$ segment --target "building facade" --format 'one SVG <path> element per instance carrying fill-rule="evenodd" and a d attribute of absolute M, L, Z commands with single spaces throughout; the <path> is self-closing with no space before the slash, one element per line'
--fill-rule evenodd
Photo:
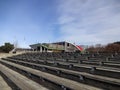
<path fill-rule="evenodd" d="M 78 45 L 75 45 L 71 43 L 63 41 L 64 42 L 47 43 L 42 43 L 34 44 L 30 45 L 31 49 L 34 51 L 47 52 L 72 52 L 81 51 L 84 49 Z"/>

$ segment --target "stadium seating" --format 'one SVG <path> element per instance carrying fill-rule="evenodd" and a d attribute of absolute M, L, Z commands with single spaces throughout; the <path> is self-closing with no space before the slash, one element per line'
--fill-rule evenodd
<path fill-rule="evenodd" d="M 47 88 L 55 90 L 56 88 L 59 90 L 79 90 L 80 88 L 84 90 L 84 89 L 93 90 L 105 89 L 110 90 L 119 90 L 120 88 L 120 53 L 84 53 L 86 54 L 69 52 L 60 53 L 56 52 L 52 53 L 44 52 L 33 52 L 31 53 L 26 53 L 10 57 L 4 58 L 3 57 L 1 61 L 0 59 L 0 63 L 11 69 L 16 71 L 24 75 Z M 72 86 L 68 84 L 72 84 L 73 82 L 73 85 Z M 48 85 L 48 87 L 47 84 L 49 84 L 51 85 L 51 87 Z M 82 84 L 82 88 L 81 86 Z"/>

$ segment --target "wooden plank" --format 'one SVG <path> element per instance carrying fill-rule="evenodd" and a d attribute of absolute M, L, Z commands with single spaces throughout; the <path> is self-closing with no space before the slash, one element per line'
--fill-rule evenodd
<path fill-rule="evenodd" d="M 55 83 L 56 83 L 60 85 L 64 85 L 62 86 L 68 87 L 74 90 L 100 90 L 102 89 L 91 86 L 76 82 L 72 80 L 67 79 L 56 76 L 48 73 L 42 72 L 38 70 L 33 69 L 23 66 L 19 65 L 9 62 L 2 60 L 0 60 L 0 61 L 5 63 L 16 67 L 20 69 L 31 73 L 40 77 L 42 77 Z"/>
<path fill-rule="evenodd" d="M 23 90 L 48 90 L 48 89 L 33 81 L 18 73 L 12 70 L 1 64 L 0 65 L 0 71 L 3 73 L 12 81 L 20 88 Z"/>
<path fill-rule="evenodd" d="M 80 75 L 82 75 L 88 77 L 92 79 L 94 79 L 105 82 L 112 83 L 120 85 L 120 79 L 117 79 L 103 76 L 90 74 L 89 73 L 81 72 L 70 70 L 65 69 L 61 68 L 54 67 L 45 65 L 36 64 L 28 62 L 20 61 L 17 62 L 27 63 L 26 64 L 34 65 L 42 67 L 44 67 L 48 68 L 52 70 L 57 70 L 71 74 Z M 14 59 L 13 61 L 15 61 Z M 114 72 L 113 71 L 113 73 L 114 73 Z"/>
<path fill-rule="evenodd" d="M 2 77 L 1 75 L 0 77 L 0 90 L 13 90 L 11 88 Z"/>
<path fill-rule="evenodd" d="M 99 70 L 102 70 L 116 72 L 120 72 L 120 68 L 111 67 L 103 66 L 95 65 L 85 64 L 73 63 L 60 61 L 56 61 L 42 60 L 38 60 L 41 62 L 47 61 L 48 63 L 52 63 L 51 64 L 55 62 L 63 65 L 67 65 L 72 64 L 77 67 L 81 67 L 90 69 L 91 67 L 95 67 Z M 9 58 L 11 60 L 15 60 L 10 58 Z M 7 59 L 7 58 L 6 57 L 6 59 Z"/>

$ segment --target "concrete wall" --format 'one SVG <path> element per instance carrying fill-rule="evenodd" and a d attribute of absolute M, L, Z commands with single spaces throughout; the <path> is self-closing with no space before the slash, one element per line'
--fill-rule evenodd
<path fill-rule="evenodd" d="M 64 46 L 63 45 L 53 44 L 49 44 L 49 48 L 60 49 L 64 49 Z"/>
<path fill-rule="evenodd" d="M 66 42 L 65 45 L 65 51 L 68 52 L 75 52 L 77 50 L 75 46 L 73 44 L 69 43 Z"/>

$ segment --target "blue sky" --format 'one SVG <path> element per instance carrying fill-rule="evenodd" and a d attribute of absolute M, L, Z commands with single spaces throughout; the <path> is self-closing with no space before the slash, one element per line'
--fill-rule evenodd
<path fill-rule="evenodd" d="M 110 43 L 116 41 L 120 41 L 120 0 L 0 0 L 0 45 L 4 44 L 4 42 L 9 42 L 13 43 L 17 42 L 19 47 L 28 47 L 28 45 L 40 42 L 50 42 L 63 41 L 67 41 L 78 44 L 93 45 L 99 43 L 103 44 Z"/>

